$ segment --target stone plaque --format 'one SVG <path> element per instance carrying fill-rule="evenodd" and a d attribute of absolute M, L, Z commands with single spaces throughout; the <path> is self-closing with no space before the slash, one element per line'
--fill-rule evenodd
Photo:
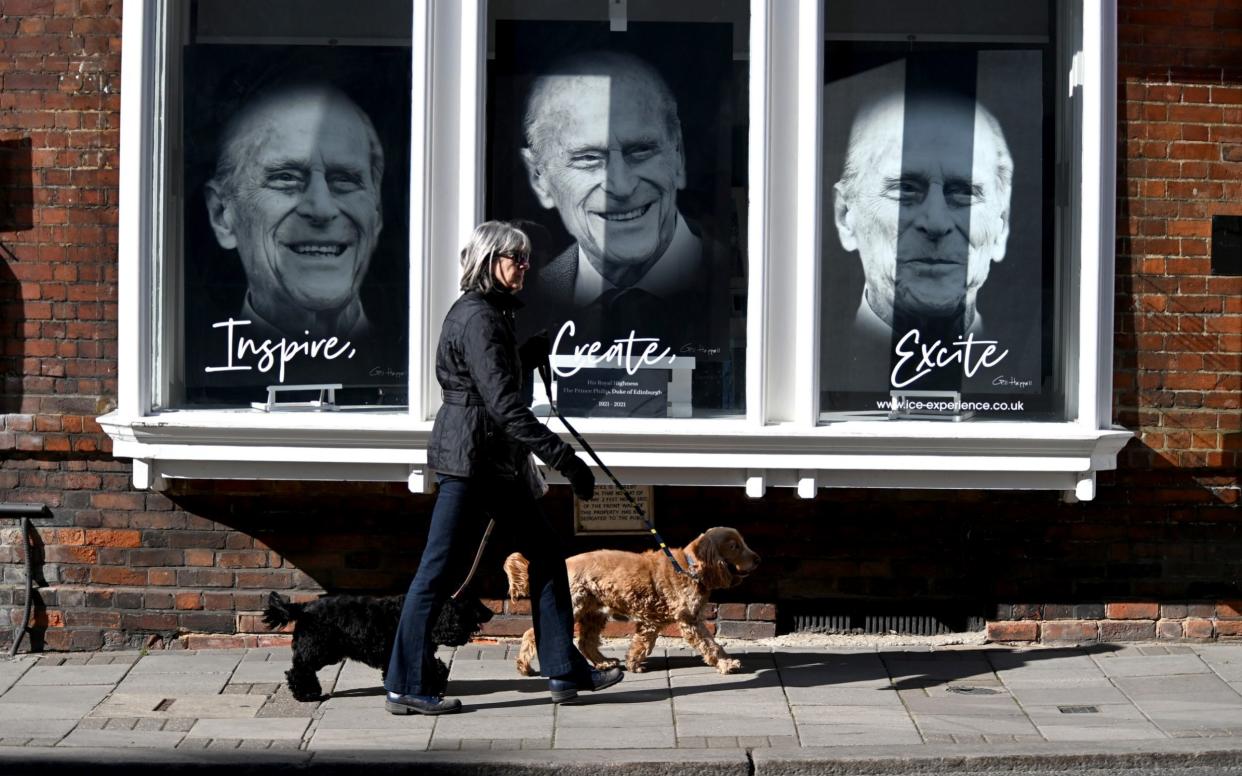
<path fill-rule="evenodd" d="M 619 489 L 612 485 L 596 485 L 594 498 L 588 502 L 574 499 L 574 512 L 575 534 L 639 534 L 648 532 L 647 525 L 639 516 L 631 503 Z M 653 507 L 653 485 L 630 485 L 627 489 L 642 508 L 648 519 L 654 524 Z"/>

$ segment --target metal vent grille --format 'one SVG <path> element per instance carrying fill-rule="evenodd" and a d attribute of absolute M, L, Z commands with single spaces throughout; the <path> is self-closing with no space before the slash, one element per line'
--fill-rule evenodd
<path fill-rule="evenodd" d="M 947 618 L 929 615 L 801 614 L 793 616 L 792 627 L 794 632 L 833 634 L 846 634 L 850 633 L 878 635 L 889 634 L 930 636 L 983 630 L 986 621 L 981 617 L 967 617 Z"/>

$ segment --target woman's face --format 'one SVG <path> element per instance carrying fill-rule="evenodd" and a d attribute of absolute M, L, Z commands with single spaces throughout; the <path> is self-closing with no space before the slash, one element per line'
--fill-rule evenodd
<path fill-rule="evenodd" d="M 525 274 L 530 265 L 529 255 L 515 252 L 497 253 L 492 262 L 492 270 L 494 279 L 499 287 L 511 293 L 516 293 L 523 288 Z"/>

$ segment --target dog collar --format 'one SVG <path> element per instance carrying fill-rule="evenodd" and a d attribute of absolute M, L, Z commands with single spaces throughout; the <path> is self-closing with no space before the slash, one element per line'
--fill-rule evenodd
<path fill-rule="evenodd" d="M 697 577 L 696 568 L 697 562 L 692 553 L 687 549 L 683 551 L 686 560 L 687 570 L 687 574 L 692 577 Z"/>

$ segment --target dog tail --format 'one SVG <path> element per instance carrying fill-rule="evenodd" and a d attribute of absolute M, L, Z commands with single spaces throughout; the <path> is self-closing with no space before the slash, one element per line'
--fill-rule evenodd
<path fill-rule="evenodd" d="M 285 626 L 301 617 L 305 608 L 303 604 L 293 603 L 290 599 L 283 597 L 274 591 L 269 594 L 267 607 L 262 618 L 266 626 L 273 629 Z"/>
<path fill-rule="evenodd" d="M 511 600 L 517 600 L 529 597 L 528 560 L 519 553 L 513 553 L 506 558 L 503 567 L 509 583 L 509 596 Z"/>

